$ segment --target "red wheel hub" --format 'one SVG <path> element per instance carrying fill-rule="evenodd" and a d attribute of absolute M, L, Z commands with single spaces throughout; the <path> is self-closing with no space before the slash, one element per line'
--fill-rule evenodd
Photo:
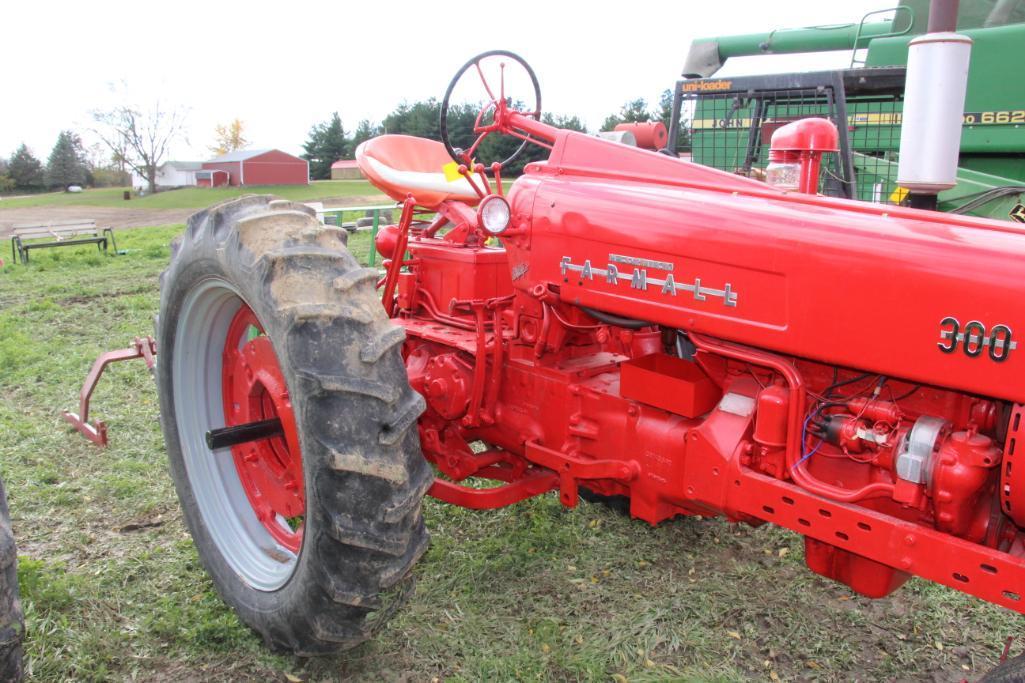
<path fill-rule="evenodd" d="M 297 553 L 302 542 L 305 507 L 302 463 L 295 420 L 286 385 L 270 340 L 265 334 L 262 326 L 249 306 L 243 303 L 229 326 L 223 353 L 222 386 L 225 426 L 233 426 L 275 418 L 281 419 L 283 435 L 233 446 L 231 452 L 241 482 L 258 520 L 281 545 Z"/>

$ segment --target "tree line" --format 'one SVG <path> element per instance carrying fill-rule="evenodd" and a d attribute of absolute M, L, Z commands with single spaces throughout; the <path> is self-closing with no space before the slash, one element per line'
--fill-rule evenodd
<path fill-rule="evenodd" d="M 45 163 L 32 154 L 25 144 L 20 145 L 8 159 L 0 159 L 0 192 L 36 192 L 48 189 L 66 189 L 71 186 L 111 186 L 128 184 L 127 174 L 115 164 L 98 162 L 87 153 L 78 134 L 69 129 L 60 132 L 50 154 Z"/>
<path fill-rule="evenodd" d="M 401 104 L 379 123 L 361 120 L 352 135 L 347 134 L 337 111 L 327 120 L 312 127 L 304 144 L 302 157 L 310 163 L 311 179 L 329 179 L 331 166 L 337 160 L 354 158 L 356 149 L 362 142 L 381 134 L 401 134 L 441 141 L 440 120 L 441 102 L 432 98 L 427 100 Z M 661 121 L 669 128 L 672 116 L 672 91 L 666 90 L 662 94 L 657 105 L 650 108 L 646 99 L 639 98 L 626 102 L 619 111 L 606 117 L 601 127 L 601 131 L 609 131 L 621 123 Z M 448 113 L 448 128 L 453 146 L 465 149 L 474 143 L 472 128 L 481 105 L 450 105 Z M 508 158 L 522 142 L 512 136 L 491 135 L 486 138 L 478 150 L 478 158 L 487 163 Z M 528 144 L 521 155 L 503 173 L 517 176 L 528 163 L 547 159 L 547 149 Z M 542 117 L 545 122 L 559 127 L 586 133 L 588 129 L 577 116 L 544 113 Z M 689 139 L 686 127 L 681 125 L 676 149 L 689 149 Z"/>
<path fill-rule="evenodd" d="M 61 131 L 45 164 L 23 144 L 6 160 L 0 158 L 0 193 L 66 189 L 71 186 L 107 186 L 128 185 L 133 170 L 148 181 L 150 192 L 154 191 L 157 168 L 166 160 L 170 146 L 184 131 L 185 113 L 182 109 L 163 107 L 158 103 L 148 111 L 130 105 L 92 113 L 97 126 L 93 131 L 103 142 L 107 152 L 86 153 L 79 135 L 71 130 Z M 345 129 L 338 113 L 312 127 L 303 146 L 303 158 L 309 161 L 311 179 L 330 179 L 330 167 L 336 160 L 354 158 L 356 148 L 363 142 L 380 134 L 394 133 L 441 140 L 440 123 L 441 102 L 433 98 L 412 103 L 402 102 L 379 123 L 362 119 L 351 135 Z M 669 129 L 672 110 L 672 91 L 666 90 L 652 108 L 644 98 L 627 101 L 618 111 L 605 118 L 600 130 L 609 131 L 620 123 L 662 121 Z M 465 149 L 474 143 L 473 127 L 480 105 L 461 104 L 448 107 L 448 126 L 453 146 Z M 235 119 L 227 125 L 218 125 L 215 130 L 215 144 L 209 148 L 215 155 L 243 148 L 247 145 L 242 121 Z M 477 157 L 488 163 L 510 157 L 522 142 L 512 136 L 492 135 L 487 137 L 478 150 Z M 548 151 L 536 145 L 527 145 L 520 156 L 503 173 L 518 176 L 526 164 L 547 158 Z M 544 113 L 543 120 L 551 125 L 587 133 L 587 128 L 577 116 Z M 676 149 L 689 149 L 686 126 L 681 126 Z"/>

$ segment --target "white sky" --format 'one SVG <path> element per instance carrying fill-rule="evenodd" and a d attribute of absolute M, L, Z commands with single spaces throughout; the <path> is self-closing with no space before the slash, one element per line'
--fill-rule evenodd
<path fill-rule="evenodd" d="M 364 1 L 239 2 L 224 0 L 107 1 L 95 0 L 68 2 L 7 0 L 0 5 L 0 45 L 5 65 L 0 76 L 0 156 L 6 157 L 23 141 L 45 162 L 60 129 L 73 128 L 92 144 L 90 111 L 113 103 L 111 84 L 125 81 L 131 99 L 146 106 L 156 99 L 189 107 L 188 135 L 174 146 L 171 159 L 207 159 L 215 124 L 241 118 L 253 148 L 274 147 L 298 154 L 311 126 L 337 110 L 350 134 L 361 118 L 378 122 L 400 102 L 441 96 L 452 75 L 471 55 L 499 47 L 520 53 L 538 73 L 545 111 L 579 115 L 592 130 L 626 101 L 640 96 L 652 101 L 679 76 L 690 39 L 859 20 L 866 12 L 895 4 L 890 0 L 781 0 L 598 2 L 451 0 L 446 2 Z M 850 53 L 732 59 L 719 74 L 732 75 L 846 67 Z"/>

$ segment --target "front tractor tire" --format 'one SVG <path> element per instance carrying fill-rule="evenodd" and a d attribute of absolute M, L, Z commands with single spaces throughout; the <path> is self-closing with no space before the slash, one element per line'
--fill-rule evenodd
<path fill-rule="evenodd" d="M 302 655 L 324 654 L 352 647 L 369 638 L 408 593 L 410 570 L 428 546 L 420 505 L 434 475 L 420 453 L 416 424 L 425 403 L 409 386 L 400 350 L 405 335 L 389 321 L 375 291 L 376 271 L 361 268 L 345 247 L 345 231 L 321 225 L 307 207 L 263 196 L 242 198 L 193 215 L 183 236 L 173 246 L 171 264 L 161 277 L 158 380 L 162 423 L 173 478 L 185 518 L 201 559 L 221 597 L 274 649 Z M 272 436 L 211 450 L 204 438 L 211 429 L 280 419 L 280 430 Z"/>

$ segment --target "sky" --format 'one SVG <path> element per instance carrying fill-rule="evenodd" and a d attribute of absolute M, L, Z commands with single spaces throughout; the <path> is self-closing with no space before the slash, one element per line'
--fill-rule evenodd
<path fill-rule="evenodd" d="M 4 2 L 0 7 L 0 44 L 6 65 L 0 78 L 0 157 L 6 157 L 23 141 L 44 162 L 62 128 L 78 132 L 87 146 L 98 142 L 90 113 L 126 100 L 148 109 L 156 102 L 187 110 L 186 133 L 174 143 L 169 159 L 208 159 L 216 124 L 242 119 L 251 148 L 277 148 L 297 154 L 311 127 L 338 112 L 350 133 L 362 118 L 378 122 L 400 103 L 442 96 L 452 74 L 476 52 L 504 48 L 522 55 L 538 74 L 545 111 L 579 116 L 592 131 L 627 101 L 642 96 L 652 102 L 679 77 L 690 41 L 696 38 L 859 21 L 866 12 L 895 4 L 890 0 L 846 0 L 842 3 L 811 0 L 698 2 L 689 0 L 615 4 L 522 0 L 516 2 L 379 0 L 359 3 L 343 0 L 274 2 L 218 0 L 51 2 Z M 719 75 L 815 70 L 847 66 L 850 52 L 730 59 Z"/>

